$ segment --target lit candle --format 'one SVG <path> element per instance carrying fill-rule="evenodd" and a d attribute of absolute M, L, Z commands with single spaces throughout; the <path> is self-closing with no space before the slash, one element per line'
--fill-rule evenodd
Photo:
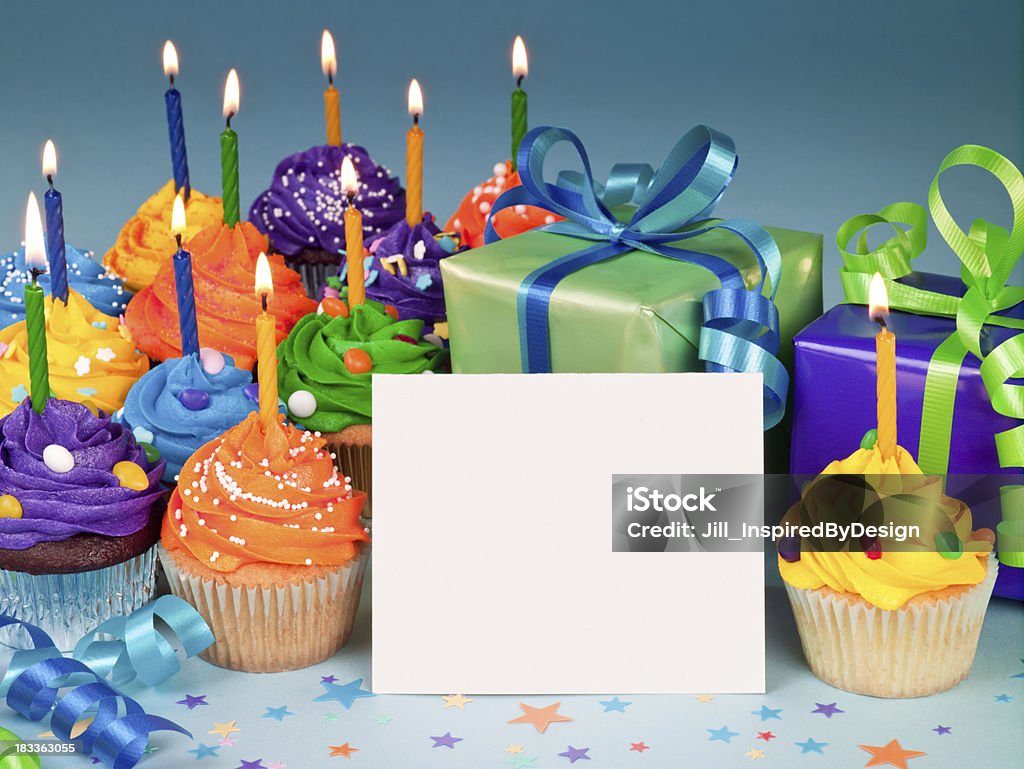
<path fill-rule="evenodd" d="M 322 36 L 321 61 L 323 74 L 328 78 L 328 86 L 324 93 L 324 103 L 327 134 L 327 144 L 333 146 L 341 146 L 340 104 L 339 93 L 332 82 L 337 70 L 337 61 L 333 37 L 329 31 L 325 29 Z"/>
<path fill-rule="evenodd" d="M 163 68 L 165 76 L 169 78 L 169 87 L 165 94 L 165 100 L 175 188 L 176 192 L 183 192 L 186 202 L 190 197 L 190 185 L 180 93 L 175 87 L 174 83 L 179 71 L 179 66 L 177 53 L 172 41 L 165 41 L 163 52 Z"/>
<path fill-rule="evenodd" d="M 198 354 L 200 350 L 198 336 L 191 254 L 182 247 L 182 239 L 186 231 L 186 222 L 184 200 L 179 194 L 174 201 L 172 215 L 172 233 L 176 240 L 178 248 L 173 257 L 173 263 L 181 342 L 182 356 Z"/>
<path fill-rule="evenodd" d="M 895 458 L 897 443 L 896 408 L 896 376 L 895 335 L 887 329 L 888 301 L 885 284 L 880 274 L 876 273 L 871 281 L 869 293 L 869 312 L 871 319 L 879 324 L 881 328 L 876 338 L 877 372 L 877 415 L 878 431 L 877 444 L 883 459 Z"/>
<path fill-rule="evenodd" d="M 525 45 L 521 36 L 516 36 L 513 48 L 513 73 L 517 81 L 511 100 L 512 152 L 512 167 L 514 171 L 517 167 L 516 160 L 519 146 L 527 131 L 527 94 L 522 88 L 522 81 L 528 73 L 528 61 Z"/>
<path fill-rule="evenodd" d="M 38 276 L 45 272 L 46 256 L 43 238 L 43 232 L 37 200 L 34 194 L 30 192 L 26 212 L 25 241 L 25 254 L 26 266 L 31 275 L 31 282 L 25 283 L 24 294 L 30 377 L 30 396 L 33 409 L 38 415 L 44 411 L 50 392 L 48 373 L 47 347 L 43 290 L 38 284 Z"/>
<path fill-rule="evenodd" d="M 413 125 L 407 133 L 406 198 L 406 222 L 411 227 L 422 221 L 423 147 L 423 132 L 419 125 L 419 118 L 423 111 L 423 98 L 421 89 L 417 79 L 412 79 L 408 92 L 408 112 L 413 118 Z"/>
<path fill-rule="evenodd" d="M 265 254 L 261 252 L 257 260 L 255 276 L 255 291 L 260 298 L 262 309 L 256 320 L 257 335 L 258 385 L 258 397 L 260 418 L 266 430 L 278 421 L 278 401 L 276 320 L 268 311 L 268 300 L 273 294 L 272 276 L 269 263 Z"/>
<path fill-rule="evenodd" d="M 238 138 L 236 133 L 231 127 L 231 120 L 239 109 L 240 95 L 238 76 L 235 69 L 231 69 L 227 77 L 224 90 L 223 113 L 227 126 L 220 136 L 221 150 L 223 222 L 230 227 L 234 227 L 240 219 L 239 203 Z"/>
<path fill-rule="evenodd" d="M 51 139 L 45 143 L 43 155 L 42 172 L 48 183 L 49 187 L 44 196 L 46 215 L 46 248 L 51 276 L 51 295 L 66 304 L 68 299 L 68 283 L 61 193 L 54 188 L 53 178 L 57 172 L 57 160 L 55 147 Z"/>
<path fill-rule="evenodd" d="M 345 224 L 347 269 L 348 299 L 350 308 L 365 302 L 365 287 L 363 261 L 364 257 L 362 216 L 355 204 L 355 198 L 359 189 L 358 177 L 350 157 L 346 156 L 343 160 L 341 171 L 341 187 L 347 197 L 348 203 L 344 216 Z"/>

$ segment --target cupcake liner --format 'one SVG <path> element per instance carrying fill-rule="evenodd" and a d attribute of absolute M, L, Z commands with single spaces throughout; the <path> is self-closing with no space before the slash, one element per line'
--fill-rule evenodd
<path fill-rule="evenodd" d="M 160 557 L 173 594 L 185 600 L 199 611 L 214 633 L 215 643 L 199 655 L 219 667 L 248 672 L 277 672 L 304 668 L 330 657 L 348 641 L 354 625 L 368 554 L 366 544 L 356 558 L 324 576 L 306 582 L 299 574 L 295 580 L 277 585 L 232 586 L 226 582 L 190 573 L 161 545 Z"/>
<path fill-rule="evenodd" d="M 366 519 L 372 518 L 371 506 L 372 502 L 372 445 L 356 445 L 328 442 L 327 449 L 335 455 L 335 464 L 341 473 L 351 478 L 352 489 L 366 492 L 367 497 L 362 512 L 362 517 Z"/>
<path fill-rule="evenodd" d="M 130 614 L 155 596 L 156 547 L 152 547 L 132 559 L 96 570 L 74 573 L 34 575 L 23 572 L 0 569 L 0 614 L 8 614 L 19 620 L 37 625 L 47 632 L 61 651 L 70 652 L 81 638 L 104 621 L 114 616 Z M 8 641 L 0 630 L 0 642 Z"/>
<path fill-rule="evenodd" d="M 898 610 L 882 610 L 856 596 L 824 589 L 799 589 L 786 584 L 806 659 L 813 673 L 824 682 L 850 692 L 888 698 L 904 698 L 925 696 L 951 688 L 966 678 L 973 662 L 981 629 L 998 570 L 995 558 L 990 555 L 984 581 L 958 593 L 929 600 L 927 596 L 919 596 Z"/>
<path fill-rule="evenodd" d="M 294 257 L 285 257 L 285 265 L 299 274 L 307 294 L 311 298 L 319 300 L 319 294 L 321 290 L 327 283 L 328 277 L 337 276 L 339 267 L 338 263 L 310 263 L 303 260 L 301 254 Z"/>

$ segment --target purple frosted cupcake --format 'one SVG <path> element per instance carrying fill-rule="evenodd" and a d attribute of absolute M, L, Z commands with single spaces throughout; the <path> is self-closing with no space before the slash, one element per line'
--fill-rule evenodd
<path fill-rule="evenodd" d="M 151 462 L 130 431 L 103 415 L 96 416 L 83 404 L 51 398 L 42 414 L 36 414 L 28 398 L 0 422 L 0 612 L 43 627 L 63 650 L 110 616 L 130 613 L 153 597 L 155 549 L 166 499 L 160 480 L 164 469 L 163 461 Z"/>
<path fill-rule="evenodd" d="M 315 297 L 329 276 L 337 273 L 341 254 L 346 250 L 344 216 L 348 201 L 341 188 L 340 170 L 343 157 L 351 157 L 359 178 L 361 189 L 354 202 L 363 215 L 364 242 L 370 243 L 405 217 L 405 191 L 388 169 L 375 163 L 364 148 L 351 143 L 339 146 L 317 146 L 285 158 L 277 165 L 270 187 L 258 196 L 250 208 L 249 219 L 259 230 L 267 235 L 272 249 L 285 257 L 286 264 L 299 273 L 310 296 Z"/>

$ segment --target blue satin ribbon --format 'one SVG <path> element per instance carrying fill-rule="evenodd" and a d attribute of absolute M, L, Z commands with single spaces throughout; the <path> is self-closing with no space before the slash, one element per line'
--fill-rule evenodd
<path fill-rule="evenodd" d="M 9 707 L 29 720 L 40 721 L 52 713 L 49 726 L 58 739 L 69 740 L 76 722 L 91 714 L 94 719 L 76 739 L 81 742 L 84 751 L 115 769 L 132 769 L 142 756 L 152 731 L 174 731 L 192 738 L 190 733 L 170 720 L 147 714 L 139 703 L 113 688 L 138 678 L 148 685 L 158 684 L 176 673 L 180 667 L 178 657 L 165 632 L 177 637 L 186 656 L 193 656 L 213 643 L 214 637 L 200 615 L 188 604 L 174 596 L 164 596 L 131 614 L 106 621 L 76 645 L 73 659 L 64 657 L 44 630 L 6 615 L 0 615 L 0 628 L 19 625 L 28 635 L 33 648 L 16 651 L 0 682 L 0 692 Z M 122 640 L 95 640 L 97 634 L 122 636 Z M 60 689 L 72 689 L 61 697 Z"/>
<path fill-rule="evenodd" d="M 567 129 L 542 126 L 529 131 L 520 144 L 517 163 L 522 185 L 505 191 L 494 203 L 484 236 L 487 243 L 500 239 L 492 225 L 494 213 L 515 205 L 539 206 L 566 219 L 543 227 L 543 231 L 594 241 L 593 245 L 553 260 L 529 274 L 518 288 L 517 307 L 522 366 L 524 373 L 550 373 L 549 313 L 551 297 L 560 280 L 583 268 L 637 249 L 701 267 L 714 274 L 722 286 L 706 293 L 703 299 L 704 318 L 698 353 L 708 372 L 761 372 L 764 386 L 764 425 L 767 430 L 779 422 L 784 414 L 790 376 L 777 358 L 780 342 L 778 310 L 773 300 L 781 277 L 781 254 L 772 236 L 762 226 L 745 219 L 713 220 L 709 218 L 735 173 L 738 161 L 731 138 L 704 125 L 692 129 L 679 140 L 657 172 L 648 165 L 615 165 L 605 186 L 595 182 L 587 154 L 579 138 Z M 739 270 L 723 258 L 671 245 L 717 229 L 729 231 L 744 241 L 758 260 L 760 278 L 749 290 Z M 543 181 L 544 162 L 551 149 L 560 142 L 568 142 L 579 156 L 584 172 L 561 172 L 554 184 Z M 631 219 L 623 224 L 611 213 L 610 208 L 626 204 L 636 206 Z"/>

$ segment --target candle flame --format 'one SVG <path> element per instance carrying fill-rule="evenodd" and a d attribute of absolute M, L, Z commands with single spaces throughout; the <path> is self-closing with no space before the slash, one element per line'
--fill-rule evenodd
<path fill-rule="evenodd" d="M 43 230 L 38 203 L 34 192 L 30 192 L 26 209 L 25 230 L 25 260 L 27 269 L 46 270 L 46 254 L 43 235 Z"/>
<path fill-rule="evenodd" d="M 876 272 L 871 280 L 869 290 L 869 316 L 873 321 L 880 322 L 884 322 L 888 317 L 889 311 L 887 290 L 884 280 L 880 274 Z"/>
<path fill-rule="evenodd" d="M 269 262 L 264 252 L 260 252 L 257 260 L 255 274 L 255 290 L 258 295 L 273 295 L 273 286 L 272 275 Z"/>
<path fill-rule="evenodd" d="M 325 77 L 332 79 L 336 75 L 337 69 L 337 60 L 335 46 L 333 37 L 329 31 L 325 29 L 322 36 L 321 59 L 322 71 Z"/>
<path fill-rule="evenodd" d="M 359 186 L 358 176 L 353 163 L 350 157 L 346 155 L 343 160 L 340 174 L 342 191 L 347 195 L 354 195 L 358 194 Z"/>
<path fill-rule="evenodd" d="M 240 101 L 240 89 L 238 75 L 236 70 L 233 67 L 228 74 L 225 84 L 223 106 L 223 115 L 226 119 L 238 113 Z"/>
<path fill-rule="evenodd" d="M 175 195 L 172 212 L 172 220 L 171 229 L 172 235 L 183 237 L 187 228 L 184 202 L 182 194 Z"/>
<path fill-rule="evenodd" d="M 415 78 L 411 80 L 408 91 L 408 114 L 418 117 L 423 114 L 423 96 L 421 88 L 417 80 Z"/>
<path fill-rule="evenodd" d="M 513 60 L 513 75 L 517 78 L 525 77 L 528 73 L 528 59 L 525 44 L 521 36 L 516 36 L 514 43 L 512 56 Z"/>
<path fill-rule="evenodd" d="M 166 40 L 163 50 L 163 70 L 166 77 L 176 77 L 179 72 L 179 68 L 178 55 L 175 47 L 171 41 Z"/>
<path fill-rule="evenodd" d="M 44 177 L 57 175 L 57 158 L 55 146 L 52 140 L 47 140 L 45 144 L 43 152 L 42 171 Z"/>

